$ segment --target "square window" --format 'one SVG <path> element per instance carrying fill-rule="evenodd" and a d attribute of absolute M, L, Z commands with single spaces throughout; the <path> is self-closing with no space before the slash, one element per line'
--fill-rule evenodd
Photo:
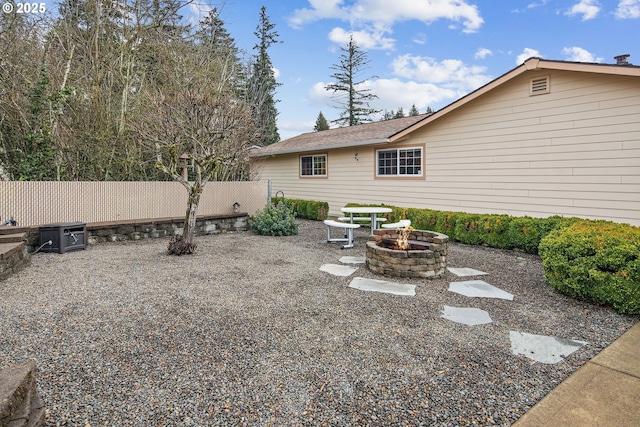
<path fill-rule="evenodd" d="M 422 158 L 422 147 L 413 147 L 407 148 L 388 150 L 381 150 L 377 151 L 377 176 L 422 176 L 422 170 L 421 166 Z"/>
<path fill-rule="evenodd" d="M 321 155 L 303 156 L 300 157 L 300 175 L 305 177 L 320 176 L 327 176 L 327 157 L 325 153 Z"/>

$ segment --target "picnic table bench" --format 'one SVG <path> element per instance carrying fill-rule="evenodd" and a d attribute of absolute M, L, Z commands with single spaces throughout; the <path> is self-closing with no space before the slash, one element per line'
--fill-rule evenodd
<path fill-rule="evenodd" d="M 382 224 L 381 228 L 390 229 L 394 229 L 405 228 L 411 225 L 411 220 L 406 219 L 404 220 L 399 220 L 398 222 L 386 224 Z"/>
<path fill-rule="evenodd" d="M 331 220 L 324 220 L 324 224 L 327 225 L 327 242 L 347 242 L 346 245 L 341 246 L 341 249 L 352 248 L 354 247 L 354 229 L 359 228 L 361 224 L 356 224 Z M 341 228 L 345 229 L 344 230 L 344 238 L 331 238 L 331 227 Z"/>
<path fill-rule="evenodd" d="M 349 219 L 350 223 L 354 223 L 354 221 L 364 221 L 368 220 L 370 222 L 371 230 L 371 235 L 373 235 L 375 230 L 378 223 L 386 221 L 386 218 L 378 218 L 376 214 L 387 213 L 393 212 L 391 208 L 371 206 L 358 206 L 356 207 L 347 207 L 341 208 L 341 212 L 350 214 Z M 370 216 L 368 218 L 363 216 L 354 216 L 354 214 L 367 214 Z"/>

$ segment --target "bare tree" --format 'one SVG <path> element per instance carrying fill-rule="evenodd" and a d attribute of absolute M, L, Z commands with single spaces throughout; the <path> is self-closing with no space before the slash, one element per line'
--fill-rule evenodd
<path fill-rule="evenodd" d="M 201 194 L 207 182 L 230 174 L 247 159 L 249 147 L 258 142 L 260 133 L 251 112 L 251 107 L 247 101 L 238 95 L 235 78 L 238 74 L 236 69 L 239 65 L 234 55 L 220 55 L 220 52 L 205 52 L 201 45 L 183 44 L 171 55 L 165 55 L 172 60 L 172 65 L 163 67 L 163 75 L 158 81 L 163 83 L 145 89 L 145 96 L 148 100 L 146 107 L 146 121 L 137 125 L 136 130 L 142 139 L 142 143 L 155 150 L 157 168 L 184 186 L 188 193 L 188 198 L 183 235 L 172 239 L 168 249 L 171 254 L 191 254 L 195 249 L 196 216 Z M 182 172 L 187 164 L 191 169 L 186 177 Z"/>

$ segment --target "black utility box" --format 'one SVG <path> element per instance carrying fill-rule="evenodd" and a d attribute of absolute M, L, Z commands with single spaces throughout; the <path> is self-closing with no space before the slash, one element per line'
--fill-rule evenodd
<path fill-rule="evenodd" d="M 76 222 L 71 223 L 64 223 L 52 224 L 39 227 L 39 239 L 40 245 L 44 245 L 41 249 L 42 252 L 52 252 L 63 253 L 75 250 L 84 250 L 86 245 L 86 223 Z M 44 243 L 49 241 L 53 243 L 50 245 Z"/>

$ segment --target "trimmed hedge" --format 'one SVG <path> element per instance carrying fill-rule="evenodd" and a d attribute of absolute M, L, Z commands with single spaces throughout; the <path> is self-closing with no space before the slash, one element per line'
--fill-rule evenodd
<path fill-rule="evenodd" d="M 561 292 L 578 299 L 598 304 L 609 305 L 621 313 L 640 314 L 640 228 L 611 222 L 580 220 L 570 225 L 551 232 L 541 240 L 539 250 L 544 269 L 545 280 L 553 287 Z"/>
<path fill-rule="evenodd" d="M 296 216 L 302 218 L 313 220 L 324 220 L 328 218 L 329 206 L 327 202 L 297 199 L 274 199 L 271 201 L 275 204 L 284 201 L 285 204 L 291 208 Z"/>

